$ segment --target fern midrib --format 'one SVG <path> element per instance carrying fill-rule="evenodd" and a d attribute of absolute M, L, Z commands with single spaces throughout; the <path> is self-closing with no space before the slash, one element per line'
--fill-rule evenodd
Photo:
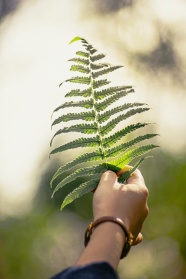
<path fill-rule="evenodd" d="M 97 132 L 100 142 L 100 146 L 103 157 L 104 162 L 105 160 L 106 169 L 108 164 L 105 150 L 103 143 L 103 139 L 101 135 L 101 131 L 100 126 L 98 119 L 98 113 L 96 107 L 95 93 L 94 91 L 93 84 L 94 80 L 92 72 L 91 63 L 91 55 L 89 51 L 89 64 L 90 76 L 91 88 L 91 92 L 93 103 L 93 109 L 95 116 L 95 121 L 97 128 Z"/>

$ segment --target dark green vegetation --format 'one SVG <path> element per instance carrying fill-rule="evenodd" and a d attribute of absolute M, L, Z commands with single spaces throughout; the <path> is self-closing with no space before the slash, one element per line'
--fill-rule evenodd
<path fill-rule="evenodd" d="M 72 90 L 65 95 L 66 98 L 72 98 L 72 101 L 67 101 L 55 109 L 54 112 L 62 111 L 60 115 L 53 121 L 52 126 L 66 122 L 73 122 L 73 124 L 58 130 L 52 138 L 51 143 L 56 136 L 64 133 L 77 132 L 84 135 L 52 150 L 51 154 L 62 152 L 77 148 L 90 148 L 71 161 L 61 166 L 54 175 L 51 181 L 51 188 L 53 185 L 53 181 L 72 168 L 76 169 L 69 175 L 59 181 L 54 190 L 53 194 L 58 190 L 63 187 L 79 178 L 89 178 L 81 183 L 74 189 L 67 194 L 62 203 L 61 209 L 71 202 L 96 188 L 103 172 L 109 169 L 117 172 L 134 159 L 148 152 L 157 147 L 155 144 L 143 144 L 144 141 L 155 137 L 158 134 L 144 133 L 128 139 L 127 136 L 137 130 L 140 130 L 150 124 L 145 122 L 142 123 L 138 122 L 128 124 L 124 121 L 133 116 L 149 110 L 147 104 L 135 102 L 133 103 L 123 102 L 123 98 L 134 91 L 132 85 L 112 86 L 107 86 L 111 83 L 107 78 L 101 79 L 101 77 L 106 75 L 122 67 L 123 66 L 112 66 L 105 62 L 98 62 L 106 56 L 99 52 L 83 38 L 75 37 L 71 42 L 80 41 L 85 49 L 76 52 L 76 57 L 69 60 L 72 64 L 70 70 L 80 73 L 78 75 L 66 80 L 61 84 L 66 83 L 77 84 L 79 87 Z M 141 164 L 145 157 L 137 161 L 132 169 L 121 176 L 119 182 L 125 182 L 132 172 Z M 65 108 L 72 109 L 80 109 L 80 112 L 63 114 Z M 114 131 L 115 127 L 122 122 L 122 129 Z M 120 106 L 116 102 L 121 99 Z M 74 121 L 77 121 L 75 125 Z"/>

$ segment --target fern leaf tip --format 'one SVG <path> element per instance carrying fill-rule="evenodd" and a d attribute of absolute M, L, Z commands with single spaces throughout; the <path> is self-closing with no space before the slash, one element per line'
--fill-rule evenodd
<path fill-rule="evenodd" d="M 62 82 L 59 84 L 59 88 L 60 87 L 66 82 L 66 80 Z"/>
<path fill-rule="evenodd" d="M 70 44 L 72 44 L 72 43 L 77 41 L 82 40 L 82 38 L 78 36 L 74 37 L 69 43 Z"/>
<path fill-rule="evenodd" d="M 52 152 L 50 152 L 49 157 L 50 160 L 51 158 Z"/>
<path fill-rule="evenodd" d="M 65 207 L 64 202 L 61 204 L 60 211 L 62 211 L 64 207 Z"/>
<path fill-rule="evenodd" d="M 51 196 L 51 198 L 55 198 L 54 197 L 55 192 L 53 192 Z M 52 188 L 52 187 L 51 186 L 51 188 Z"/>
<path fill-rule="evenodd" d="M 54 112 L 54 110 L 51 115 L 51 120 L 52 120 Z"/>

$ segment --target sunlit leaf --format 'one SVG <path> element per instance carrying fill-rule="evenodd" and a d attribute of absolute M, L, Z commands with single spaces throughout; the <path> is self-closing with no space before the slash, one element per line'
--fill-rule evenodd
<path fill-rule="evenodd" d="M 84 39 L 80 37 L 74 37 L 70 43 L 80 41 L 83 48 L 76 51 L 76 56 L 68 60 L 73 63 L 70 68 L 71 71 L 78 72 L 80 76 L 71 77 L 59 84 L 69 83 L 69 86 L 75 86 L 71 90 L 64 94 L 66 98 L 71 98 L 71 101 L 67 101 L 57 107 L 53 112 L 60 114 L 53 121 L 52 126 L 62 125 L 66 122 L 71 123 L 67 126 L 63 126 L 59 128 L 52 138 L 51 145 L 55 136 L 71 133 L 82 133 L 81 137 L 74 139 L 74 135 L 67 143 L 62 142 L 62 144 L 52 150 L 50 155 L 77 149 L 83 150 L 82 154 L 76 157 L 59 168 L 53 176 L 50 183 L 51 187 L 56 184 L 53 194 L 60 189 L 63 191 L 63 187 L 67 187 L 71 183 L 77 183 L 77 187 L 66 196 L 62 204 L 61 209 L 73 201 L 96 188 L 103 172 L 107 170 L 112 170 L 117 172 L 127 164 L 131 163 L 133 159 L 142 156 L 133 167 L 119 178 L 119 182 L 125 182 L 136 168 L 147 158 L 145 155 L 158 146 L 152 143 L 144 145 L 144 141 L 148 141 L 156 137 L 157 134 L 143 132 L 143 130 L 149 123 L 143 122 L 133 123 L 129 123 L 129 118 L 148 111 L 149 107 L 144 103 L 124 101 L 126 96 L 134 92 L 134 88 L 130 85 L 109 86 L 111 81 L 106 78 L 100 79 L 102 75 L 106 76 L 112 72 L 121 68 L 123 66 L 113 66 L 106 62 L 98 63 L 102 59 L 106 56 L 101 53 Z M 78 178 L 82 178 L 87 180 L 79 185 Z M 132 135 L 140 130 L 142 130 L 143 135 Z M 70 174 L 66 175 L 64 173 L 71 170 Z M 120 124 L 120 130 L 115 130 Z"/>

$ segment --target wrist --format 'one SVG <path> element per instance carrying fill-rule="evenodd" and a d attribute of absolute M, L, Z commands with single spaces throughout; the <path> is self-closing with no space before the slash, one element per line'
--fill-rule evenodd
<path fill-rule="evenodd" d="M 111 228 L 115 228 L 116 229 L 111 231 L 114 233 L 116 233 L 120 232 L 121 235 L 121 232 L 123 236 L 125 241 L 125 245 L 123 245 L 123 249 L 121 255 L 121 259 L 127 255 L 133 243 L 134 239 L 133 235 L 128 230 L 124 223 L 120 218 L 112 216 L 105 216 L 101 217 L 95 221 L 90 223 L 85 232 L 85 236 L 84 243 L 86 247 L 91 238 L 92 234 L 96 228 L 106 223 L 110 223 L 115 226 Z M 110 236 L 111 232 L 109 229 L 106 233 L 105 237 L 106 237 Z M 118 231 L 118 228 L 119 229 L 121 230 Z"/>
<path fill-rule="evenodd" d="M 97 238 L 99 234 L 100 235 L 104 235 L 105 238 L 113 239 L 114 240 L 115 238 L 119 241 L 121 245 L 121 250 L 124 245 L 126 241 L 126 236 L 121 227 L 115 223 L 109 222 L 105 222 L 103 223 L 102 223 L 94 229 L 94 232 L 92 234 L 91 239 Z"/>
<path fill-rule="evenodd" d="M 104 261 L 109 263 L 113 268 L 117 268 L 117 266 L 119 262 L 123 247 L 126 241 L 126 238 L 121 228 L 116 224 L 108 222 L 104 223 L 103 223 L 96 227 L 94 231 L 91 236 L 90 240 L 84 251 L 82 255 L 76 263 L 76 265 L 83 265 L 94 262 L 102 262 Z"/>
<path fill-rule="evenodd" d="M 113 213 L 115 212 L 113 211 L 109 213 L 109 211 L 107 212 L 102 211 L 102 212 L 101 216 L 100 214 L 95 214 L 94 217 L 94 223 L 97 219 L 98 220 L 104 216 L 117 216 L 117 218 L 121 219 L 125 225 L 125 229 L 126 228 L 128 232 L 132 232 L 132 226 L 133 228 L 131 220 L 124 215 L 125 214 L 120 214 L 117 212 Z"/>

